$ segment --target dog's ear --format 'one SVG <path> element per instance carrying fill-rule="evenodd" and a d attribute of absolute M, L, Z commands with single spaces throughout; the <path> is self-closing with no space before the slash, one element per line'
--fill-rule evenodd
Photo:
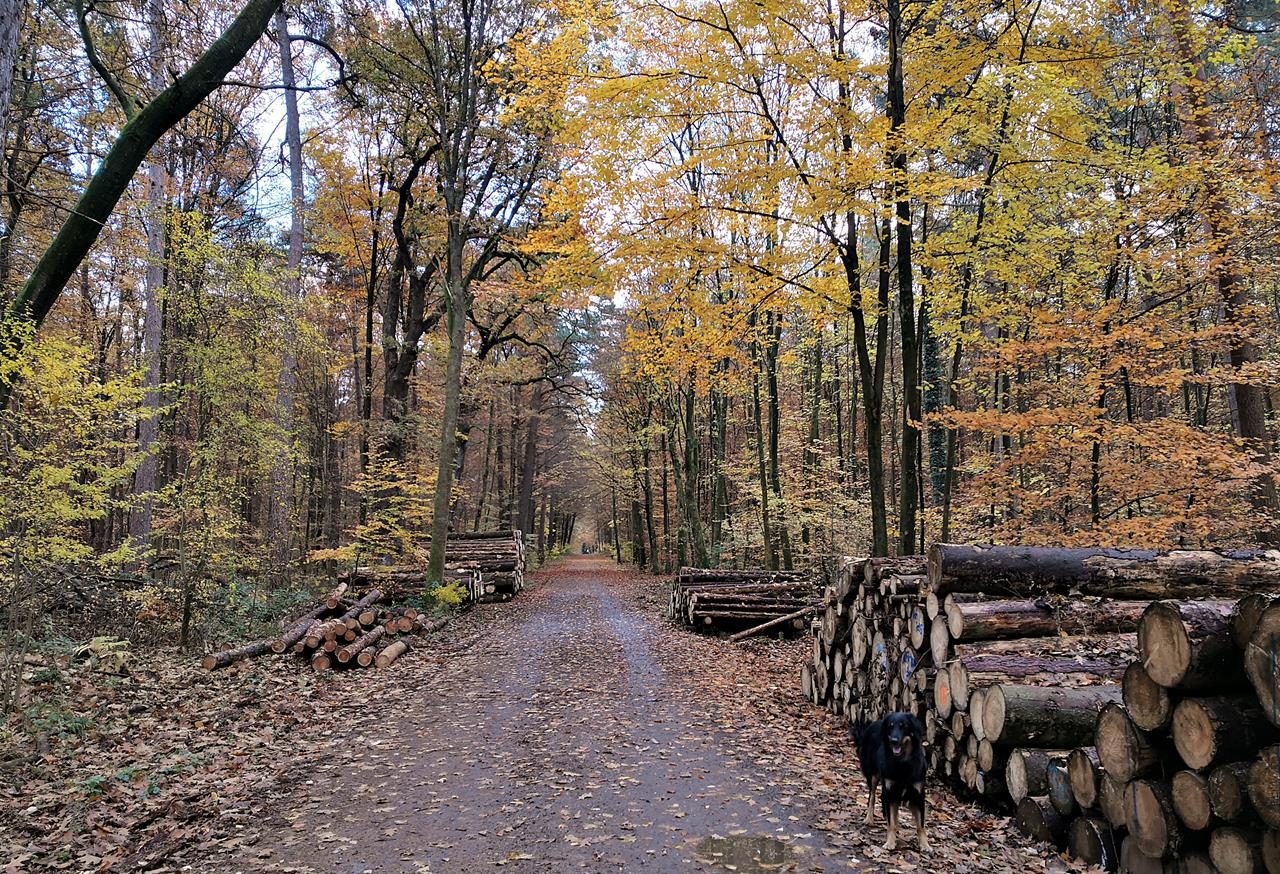
<path fill-rule="evenodd" d="M 908 714 L 908 723 L 910 728 L 910 732 L 913 740 L 917 745 L 921 743 L 923 739 L 924 730 L 921 722 L 917 716 L 913 714 Z"/>

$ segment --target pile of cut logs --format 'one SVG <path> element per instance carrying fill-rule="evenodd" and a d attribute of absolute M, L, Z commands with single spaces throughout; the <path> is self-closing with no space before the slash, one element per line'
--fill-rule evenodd
<path fill-rule="evenodd" d="M 237 648 L 206 655 L 201 662 L 206 670 L 216 670 L 246 659 L 269 654 L 294 654 L 307 659 L 314 670 L 321 672 L 336 667 L 386 667 L 410 649 L 408 635 L 438 630 L 447 620 L 429 620 L 412 607 L 385 607 L 383 590 L 373 589 L 354 601 L 347 599 L 348 583 L 342 582 L 323 599 L 286 624 L 278 637 L 260 641 Z"/>
<path fill-rule="evenodd" d="M 770 631 L 790 632 L 803 630 L 808 623 L 808 616 L 819 609 L 819 594 L 808 576 L 803 572 L 696 568 L 682 567 L 672 583 L 667 613 L 668 617 L 691 628 L 702 630 L 737 632 L 731 636 L 735 640 Z"/>
<path fill-rule="evenodd" d="M 846 559 L 827 593 L 821 620 L 813 624 L 813 661 L 801 668 L 804 694 L 859 724 L 894 710 L 914 711 L 925 722 L 931 763 L 938 772 L 998 808 L 1014 809 L 1021 828 L 1109 871 L 1280 872 L 1280 598 L 1267 592 L 1280 592 L 1280 553 L 975 547 L 940 544 L 927 558 Z"/>
<path fill-rule="evenodd" d="M 526 566 L 524 538 L 520 531 L 493 531 L 450 534 L 446 546 L 446 581 L 456 579 L 465 586 L 470 602 L 509 601 L 523 589 Z M 425 566 L 373 566 L 358 567 L 343 574 L 341 578 L 356 586 L 375 586 L 400 595 L 419 593 L 429 580 Z M 430 544 L 428 540 L 422 547 L 429 550 Z"/>

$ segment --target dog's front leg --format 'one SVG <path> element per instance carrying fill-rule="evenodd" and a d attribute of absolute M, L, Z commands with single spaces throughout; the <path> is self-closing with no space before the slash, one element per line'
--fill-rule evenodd
<path fill-rule="evenodd" d="M 920 851 L 925 852 L 929 851 L 929 846 L 926 827 L 926 809 L 923 802 L 919 806 L 913 807 L 913 813 L 916 821 L 917 833 L 918 847 Z"/>
<path fill-rule="evenodd" d="M 887 824 L 887 838 L 883 848 L 891 851 L 896 848 L 896 843 L 899 809 L 897 802 L 889 804 L 888 809 Z"/>

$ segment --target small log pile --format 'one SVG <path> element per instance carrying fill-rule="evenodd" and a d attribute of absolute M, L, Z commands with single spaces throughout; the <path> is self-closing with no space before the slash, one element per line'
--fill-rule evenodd
<path fill-rule="evenodd" d="M 1022 830 L 1110 871 L 1280 872 L 1280 598 L 1280 553 L 971 547 L 940 544 L 925 558 L 844 559 L 813 625 L 812 659 L 800 669 L 803 694 L 858 724 L 897 710 L 913 711 L 926 725 L 929 762 L 939 774 L 1000 810 L 1013 811 Z"/>
<path fill-rule="evenodd" d="M 668 617 L 692 629 L 735 632 L 734 640 L 760 633 L 802 631 L 809 623 L 808 617 L 819 608 L 819 595 L 808 575 L 802 572 L 695 568 L 682 567 L 673 581 L 667 611 Z"/>
<path fill-rule="evenodd" d="M 457 580 L 465 588 L 469 602 L 507 601 L 524 589 L 526 562 L 524 538 L 520 531 L 452 533 L 447 540 L 445 581 Z M 430 579 L 425 566 L 374 566 L 358 567 L 341 575 L 343 579 L 356 586 L 378 586 L 400 598 L 421 592 Z M 429 549 L 431 543 L 427 540 L 422 548 Z"/>
<path fill-rule="evenodd" d="M 354 601 L 344 598 L 349 585 L 343 581 L 327 596 L 285 625 L 278 637 L 207 655 L 201 661 L 206 670 L 216 670 L 246 659 L 273 653 L 300 656 L 319 672 L 338 667 L 386 667 L 410 649 L 409 636 L 437 630 L 448 620 L 430 620 L 411 607 L 388 605 L 381 589 L 372 589 Z"/>

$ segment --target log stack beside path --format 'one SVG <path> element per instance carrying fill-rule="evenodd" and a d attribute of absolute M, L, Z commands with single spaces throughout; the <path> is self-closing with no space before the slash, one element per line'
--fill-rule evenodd
<path fill-rule="evenodd" d="M 1280 596 L 1280 552 L 1167 551 L 939 545 L 926 557 L 844 559 L 813 626 L 811 657 L 800 671 L 804 695 L 859 725 L 897 709 L 916 713 L 925 723 L 930 764 L 939 775 L 1001 812 L 1013 813 L 1022 830 L 1103 869 L 1143 872 L 1280 872 Z"/>
<path fill-rule="evenodd" d="M 524 538 L 520 531 L 469 532 L 450 534 L 446 546 L 446 582 L 456 580 L 465 588 L 468 601 L 477 602 L 509 601 L 523 590 L 527 568 Z M 355 586 L 376 586 L 403 596 L 419 593 L 430 580 L 425 566 L 388 566 L 371 565 L 358 567 L 344 574 L 342 578 Z M 429 549 L 431 541 L 426 541 L 421 548 Z"/>
<path fill-rule="evenodd" d="M 802 631 L 819 607 L 819 593 L 808 575 L 802 572 L 722 569 L 706 569 L 681 567 L 672 584 L 667 613 L 668 617 L 692 629 L 707 631 L 730 631 L 736 640 L 759 633 Z"/>

